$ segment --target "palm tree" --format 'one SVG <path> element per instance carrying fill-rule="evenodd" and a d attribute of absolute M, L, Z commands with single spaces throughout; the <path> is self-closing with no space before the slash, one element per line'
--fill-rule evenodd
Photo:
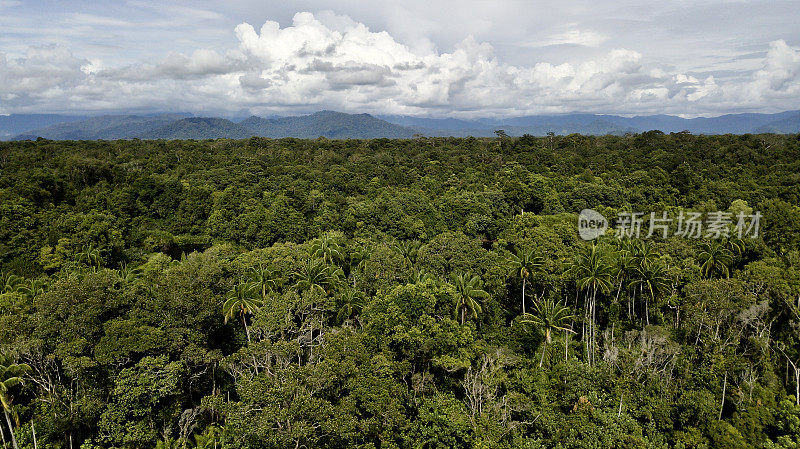
<path fill-rule="evenodd" d="M 47 284 L 44 280 L 40 279 L 32 279 L 17 286 L 16 291 L 22 294 L 28 298 L 32 298 L 40 294 L 45 292 L 47 288 Z"/>
<path fill-rule="evenodd" d="M 346 274 L 346 278 L 352 280 L 352 286 L 355 287 L 356 283 L 356 273 L 363 270 L 366 263 L 371 255 L 372 251 L 369 246 L 361 246 L 349 252 L 345 264 Z"/>
<path fill-rule="evenodd" d="M 738 257 L 742 255 L 746 248 L 745 241 L 741 238 L 730 236 L 725 240 L 724 247 L 730 251 L 734 257 Z"/>
<path fill-rule="evenodd" d="M 701 269 L 704 276 L 712 278 L 716 273 L 727 278 L 730 275 L 729 266 L 733 261 L 733 256 L 730 250 L 725 247 L 725 245 L 715 241 L 713 244 L 703 243 L 699 254 L 698 258 L 701 263 Z"/>
<path fill-rule="evenodd" d="M 278 288 L 278 285 L 280 278 L 277 273 L 259 262 L 258 267 L 251 267 L 248 271 L 248 276 L 251 282 L 255 284 L 260 290 L 262 298 L 266 298 L 268 291 L 273 291 Z"/>
<path fill-rule="evenodd" d="M 117 272 L 117 274 L 120 280 L 125 283 L 131 283 L 137 280 L 141 276 L 142 272 L 139 267 L 131 267 L 128 265 L 123 263 Z"/>
<path fill-rule="evenodd" d="M 78 260 L 88 265 L 93 268 L 99 268 L 102 263 L 102 256 L 101 251 L 92 244 L 85 247 L 82 252 L 78 254 Z"/>
<path fill-rule="evenodd" d="M 408 278 L 407 283 L 410 284 L 418 284 L 426 282 L 426 281 L 435 279 L 434 276 L 424 270 L 425 269 L 419 268 L 421 269 L 413 269 L 411 273 Z"/>
<path fill-rule="evenodd" d="M 409 261 L 412 265 L 416 264 L 418 254 L 422 244 L 419 240 L 411 240 L 407 241 L 398 241 L 393 245 L 393 249 Z"/>
<path fill-rule="evenodd" d="M 319 238 L 312 240 L 310 249 L 311 257 L 321 259 L 328 264 L 335 264 L 343 259 L 343 251 L 338 238 L 333 232 L 326 232 Z"/>
<path fill-rule="evenodd" d="M 542 355 L 539 366 L 541 368 L 543 361 L 545 352 L 548 344 L 552 342 L 552 332 L 561 331 L 575 333 L 566 324 L 575 318 L 570 309 L 564 304 L 557 303 L 550 297 L 546 297 L 534 302 L 534 313 L 523 316 L 522 322 L 532 324 L 542 329 L 545 336 Z"/>
<path fill-rule="evenodd" d="M 488 293 L 482 289 L 483 285 L 482 280 L 477 276 L 472 276 L 469 274 L 459 274 L 452 277 L 453 282 L 456 292 L 456 305 L 455 316 L 460 316 L 461 324 L 464 326 L 467 312 L 475 318 L 483 311 L 478 300 L 489 297 Z"/>
<path fill-rule="evenodd" d="M 7 275 L 3 275 L 0 281 L 0 293 L 10 293 L 16 291 L 19 286 L 24 282 L 24 278 L 13 274 L 9 274 Z"/>
<path fill-rule="evenodd" d="M 621 293 L 624 287 L 628 290 L 632 278 L 636 271 L 637 267 L 636 262 L 629 245 L 621 242 L 630 242 L 630 240 L 619 240 L 620 244 L 617 246 L 616 257 L 614 261 L 613 272 L 614 279 L 617 286 L 617 291 L 615 297 L 615 302 L 619 301 Z M 628 316 L 630 319 L 633 315 L 633 304 L 629 294 L 628 309 Z"/>
<path fill-rule="evenodd" d="M 516 254 L 510 254 L 508 260 L 509 264 L 515 272 L 522 280 L 522 299 L 521 303 L 523 316 L 526 312 L 525 305 L 525 295 L 526 287 L 529 277 L 543 266 L 544 262 L 543 258 L 535 255 L 534 251 L 525 251 L 521 248 L 518 248 Z"/>
<path fill-rule="evenodd" d="M 251 283 L 239 283 L 228 292 L 226 301 L 223 305 L 223 311 L 225 318 L 225 324 L 229 319 L 233 318 L 238 314 L 240 316 L 246 332 L 248 342 L 251 341 L 246 317 L 258 311 L 263 305 L 263 301 L 259 299 L 258 290 L 258 285 Z"/>
<path fill-rule="evenodd" d="M 670 288 L 671 284 L 668 276 L 666 267 L 661 262 L 652 262 L 647 265 L 636 266 L 634 278 L 629 285 L 636 287 L 649 293 L 649 300 L 645 296 L 645 312 L 646 324 L 649 324 L 649 301 L 655 302 L 656 296 L 662 293 Z"/>
<path fill-rule="evenodd" d="M 649 245 L 645 242 L 636 240 L 631 243 L 631 254 L 636 264 L 641 267 L 647 267 L 652 263 L 659 259 L 659 255 L 652 246 Z"/>
<path fill-rule="evenodd" d="M 10 432 L 13 449 L 18 449 L 10 416 L 12 409 L 10 391 L 13 387 L 22 383 L 22 376 L 32 369 L 26 364 L 14 364 L 10 357 L 6 355 L 0 354 L 0 406 L 2 406 L 6 422 Z"/>
<path fill-rule="evenodd" d="M 357 290 L 350 288 L 346 288 L 339 298 L 339 306 L 337 314 L 337 320 L 341 323 L 360 313 L 364 305 L 364 294 Z"/>
<path fill-rule="evenodd" d="M 334 288 L 338 286 L 343 275 L 343 271 L 339 268 L 327 264 L 322 260 L 309 260 L 299 271 L 294 273 L 297 280 L 297 287 L 301 290 L 305 290 L 318 291 L 324 295 L 329 294 Z"/>
<path fill-rule="evenodd" d="M 604 250 L 594 243 L 578 254 L 570 269 L 575 278 L 578 289 L 586 291 L 586 313 L 589 319 L 589 347 L 587 353 L 590 366 L 594 365 L 594 357 L 596 338 L 596 298 L 598 292 L 603 293 L 608 292 L 612 286 L 613 272 L 613 266 Z"/>

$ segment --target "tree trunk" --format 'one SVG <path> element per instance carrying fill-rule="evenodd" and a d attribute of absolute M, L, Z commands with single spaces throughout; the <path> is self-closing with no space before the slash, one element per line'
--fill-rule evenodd
<path fill-rule="evenodd" d="M 545 354 L 546 350 L 547 341 L 545 340 L 543 343 L 543 348 L 542 355 L 540 360 L 539 367 L 540 368 L 542 367 Z"/>
<path fill-rule="evenodd" d="M 596 314 L 597 306 L 594 304 L 597 299 L 597 287 L 592 288 L 592 300 L 589 304 L 589 313 L 591 316 L 589 323 L 589 331 L 591 348 L 589 350 L 589 366 L 594 366 L 595 359 L 594 354 L 594 347 L 596 342 L 597 334 L 596 330 L 597 326 L 596 319 L 597 319 Z"/>
<path fill-rule="evenodd" d="M 10 433 L 11 440 L 12 444 L 13 449 L 18 449 L 18 447 L 17 442 L 15 437 L 11 420 L 8 411 L 4 409 L 4 413 L 5 417 Z"/>
<path fill-rule="evenodd" d="M 723 412 L 725 399 L 727 382 L 727 372 L 726 370 L 725 374 L 723 386 L 722 397 L 720 410 L 718 419 L 721 420 Z"/>
<path fill-rule="evenodd" d="M 246 333 L 248 343 L 252 342 L 251 341 L 251 339 L 249 329 L 246 322 L 246 317 L 243 313 L 242 316 L 242 320 Z"/>
<path fill-rule="evenodd" d="M 585 356 L 587 361 L 591 364 L 590 353 L 590 335 L 591 331 L 590 314 L 590 307 L 591 295 L 587 289 L 584 304 L 584 318 L 582 324 L 582 338 L 585 348 Z"/>
<path fill-rule="evenodd" d="M 796 387 L 796 405 L 800 407 L 800 369 L 799 369 L 795 367 L 794 371 L 795 375 Z"/>
<path fill-rule="evenodd" d="M 527 278 L 523 277 L 522 296 L 522 301 L 521 306 L 522 304 L 522 313 L 524 316 L 525 312 L 525 295 L 526 279 Z"/>

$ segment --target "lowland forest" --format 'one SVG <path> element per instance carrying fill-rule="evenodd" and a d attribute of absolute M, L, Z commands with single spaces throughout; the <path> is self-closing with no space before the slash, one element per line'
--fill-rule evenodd
<path fill-rule="evenodd" d="M 55 141 L 43 139 L 0 143 L 0 349 L 1 447 L 6 449 L 339 448 L 799 448 L 800 436 L 800 135 L 754 134 L 705 136 L 654 131 L 616 136 L 560 135 L 483 138 L 427 137 L 361 140 L 300 139 Z M 612 219 L 622 212 L 762 214 L 757 237 L 689 238 L 677 235 L 617 239 L 612 230 L 592 242 L 580 239 L 577 214 L 588 207 Z"/>

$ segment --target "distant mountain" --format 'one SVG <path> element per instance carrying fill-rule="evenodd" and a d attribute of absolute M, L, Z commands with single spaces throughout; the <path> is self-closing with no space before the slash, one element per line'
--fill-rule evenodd
<path fill-rule="evenodd" d="M 466 120 L 427 118 L 400 116 L 380 116 L 389 122 L 411 127 L 419 132 L 429 135 L 448 136 L 493 136 L 493 130 L 503 129 L 509 135 L 518 136 L 524 134 L 545 135 L 549 132 L 560 134 L 580 133 L 585 134 L 621 134 L 629 132 L 643 132 L 651 130 L 660 130 L 666 132 L 678 132 L 686 130 L 696 134 L 738 134 L 764 132 L 800 133 L 800 111 L 788 111 L 775 114 L 759 114 L 751 113 L 722 115 L 718 117 L 685 119 L 677 116 L 661 115 L 625 117 L 612 115 L 580 114 L 525 116 L 500 119 L 484 119 Z"/>
<path fill-rule="evenodd" d="M 239 139 L 248 138 L 254 135 L 253 132 L 242 126 L 226 119 L 210 117 L 192 117 L 170 122 L 163 126 L 138 135 L 138 137 L 145 139 L 203 139 L 224 138 Z"/>
<path fill-rule="evenodd" d="M 253 116 L 238 123 L 215 117 L 188 117 L 176 114 L 166 114 L 150 116 L 122 115 L 93 117 L 86 119 L 61 123 L 25 131 L 13 138 L 17 140 L 33 139 L 40 137 L 57 140 L 128 139 L 132 138 L 153 139 L 169 139 L 246 138 L 257 136 L 272 138 L 294 137 L 301 138 L 316 138 L 322 136 L 335 139 L 357 138 L 361 139 L 376 138 L 409 138 L 416 134 L 414 130 L 379 119 L 367 114 L 349 114 L 330 111 L 322 111 L 309 115 L 301 116 L 264 118 Z"/>
<path fill-rule="evenodd" d="M 795 112 L 794 114 L 784 118 L 767 123 L 758 128 L 756 132 L 785 134 L 792 133 L 797 133 L 800 128 L 800 112 Z"/>
<path fill-rule="evenodd" d="M 0 115 L 0 140 L 4 140 L 30 130 L 55 124 L 81 120 L 86 119 L 86 116 L 74 116 L 51 114 L 11 114 L 9 115 Z"/>
<path fill-rule="evenodd" d="M 184 117 L 184 115 L 174 114 L 161 114 L 150 116 L 124 115 L 114 115 L 93 117 L 81 120 L 64 122 L 28 131 L 14 139 L 19 140 L 34 137 L 41 137 L 54 140 L 95 140 L 104 139 L 109 140 L 134 138 L 174 122 Z"/>
<path fill-rule="evenodd" d="M 410 138 L 417 134 L 430 136 L 493 137 L 495 130 L 503 129 L 510 136 L 529 134 L 541 136 L 551 132 L 562 135 L 577 133 L 592 135 L 636 133 L 654 130 L 669 132 L 689 131 L 696 134 L 800 133 L 800 111 L 790 111 L 774 114 L 730 114 L 717 117 L 688 119 L 666 115 L 624 117 L 614 115 L 578 114 L 523 116 L 500 119 L 482 118 L 471 120 L 401 116 L 374 116 L 367 114 L 349 114 L 331 111 L 323 111 L 308 115 L 286 117 L 272 116 L 267 118 L 252 116 L 238 122 L 216 117 L 192 117 L 188 114 L 116 115 L 89 117 L 46 115 L 20 115 L 0 116 L 0 139 L 33 139 L 40 137 L 56 140 L 127 139 L 133 138 L 165 139 L 247 138 L 253 136 L 272 138 L 294 137 L 299 138 L 316 138 L 321 136 L 334 139 L 359 138 Z"/>
<path fill-rule="evenodd" d="M 409 138 L 416 134 L 414 130 L 385 121 L 367 114 L 349 114 L 331 111 L 321 111 L 310 115 L 272 119 L 266 119 L 255 116 L 249 117 L 238 124 L 249 129 L 258 136 L 272 138 L 290 137 L 305 138 L 316 138 L 321 136 L 334 139 L 354 138 L 359 139 L 382 138 Z"/>

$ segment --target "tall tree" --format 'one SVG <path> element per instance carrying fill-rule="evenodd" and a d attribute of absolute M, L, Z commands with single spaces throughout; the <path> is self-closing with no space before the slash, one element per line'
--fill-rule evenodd
<path fill-rule="evenodd" d="M 575 277 L 578 288 L 586 292 L 586 313 L 589 323 L 587 349 L 587 357 L 591 367 L 595 362 L 596 330 L 596 302 L 598 293 L 605 293 L 609 291 L 612 285 L 613 273 L 613 266 L 604 248 L 593 243 L 592 245 L 584 248 L 578 255 L 569 269 Z"/>
<path fill-rule="evenodd" d="M 365 245 L 355 248 L 348 252 L 344 266 L 345 271 L 346 269 L 345 277 L 351 281 L 353 287 L 355 287 L 358 274 L 363 271 L 365 265 L 372 253 L 371 247 Z"/>
<path fill-rule="evenodd" d="M 241 282 L 236 285 L 228 292 L 226 301 L 223 305 L 223 311 L 225 318 L 225 324 L 229 319 L 233 318 L 238 314 L 241 318 L 243 325 L 245 329 L 248 342 L 252 341 L 247 323 L 247 316 L 255 313 L 263 306 L 263 302 L 259 294 L 259 285 L 252 283 Z"/>
<path fill-rule="evenodd" d="M 544 262 L 543 258 L 536 255 L 533 250 L 527 251 L 521 248 L 517 248 L 516 254 L 510 254 L 508 260 L 509 264 L 516 274 L 518 276 L 522 279 L 522 292 L 521 305 L 522 313 L 526 314 L 525 299 L 526 289 L 527 283 L 532 274 L 543 266 Z"/>
<path fill-rule="evenodd" d="M 698 259 L 701 264 L 701 269 L 704 276 L 708 278 L 712 278 L 716 275 L 726 278 L 730 276 L 730 265 L 733 261 L 733 254 L 723 243 L 717 242 L 711 243 L 703 243 L 698 254 Z"/>
<path fill-rule="evenodd" d="M 334 288 L 338 286 L 343 276 L 343 272 L 340 268 L 326 264 L 321 258 L 317 260 L 309 260 L 302 266 L 300 270 L 294 273 L 295 277 L 297 281 L 296 285 L 301 290 L 316 290 L 324 295 L 328 295 Z"/>
<path fill-rule="evenodd" d="M 312 240 L 310 248 L 311 257 L 323 260 L 325 263 L 333 265 L 342 262 L 344 253 L 339 238 L 334 232 L 326 232 L 323 235 L 316 239 Z"/>
<path fill-rule="evenodd" d="M 465 324 L 467 312 L 475 318 L 483 311 L 478 300 L 489 297 L 488 293 L 483 290 L 483 283 L 479 276 L 472 276 L 469 274 L 459 274 L 452 276 L 453 285 L 456 291 L 456 316 L 460 317 L 461 325 Z"/>
<path fill-rule="evenodd" d="M 338 305 L 337 318 L 338 322 L 343 323 L 361 312 L 364 306 L 364 294 L 356 289 L 350 288 L 344 288 L 337 300 Z"/>
<path fill-rule="evenodd" d="M 406 241 L 398 241 L 393 245 L 393 249 L 405 258 L 413 265 L 415 265 L 417 260 L 418 254 L 422 244 L 419 240 L 408 240 Z"/>
<path fill-rule="evenodd" d="M 530 323 L 538 327 L 543 331 L 545 338 L 543 345 L 542 356 L 538 367 L 542 366 L 545 353 L 548 344 L 552 343 L 552 332 L 558 331 L 571 332 L 575 332 L 566 324 L 575 318 L 570 309 L 566 304 L 557 303 L 552 297 L 544 297 L 534 302 L 534 310 L 533 314 L 525 315 L 522 321 L 526 323 Z M 565 339 L 565 345 L 567 344 Z"/>
<path fill-rule="evenodd" d="M 264 263 L 259 262 L 258 266 L 251 267 L 248 272 L 248 276 L 251 282 L 255 284 L 259 288 L 262 298 L 266 298 L 267 292 L 277 289 L 281 278 L 276 272 L 263 264 Z"/>
<path fill-rule="evenodd" d="M 667 269 L 662 262 L 652 262 L 646 265 L 640 265 L 635 268 L 634 273 L 635 273 L 630 285 L 637 287 L 646 294 L 644 299 L 645 303 L 644 307 L 645 321 L 649 326 L 649 303 L 655 302 L 656 296 L 662 294 L 670 288 L 671 284 L 667 273 Z"/>
<path fill-rule="evenodd" d="M 5 418 L 10 434 L 13 448 L 18 449 L 18 447 L 10 415 L 12 411 L 12 399 L 9 391 L 14 387 L 22 383 L 22 376 L 32 369 L 26 364 L 15 364 L 9 355 L 0 354 L 0 405 L 2 406 Z"/>

